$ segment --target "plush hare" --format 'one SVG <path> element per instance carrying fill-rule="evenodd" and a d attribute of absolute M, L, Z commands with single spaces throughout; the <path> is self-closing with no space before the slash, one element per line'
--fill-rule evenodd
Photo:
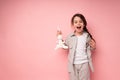
<path fill-rule="evenodd" d="M 61 28 L 56 29 L 58 30 L 57 40 L 57 44 L 55 50 L 59 48 L 68 49 L 68 46 L 66 46 L 64 40 L 63 42 L 62 33 L 60 29 Z"/>

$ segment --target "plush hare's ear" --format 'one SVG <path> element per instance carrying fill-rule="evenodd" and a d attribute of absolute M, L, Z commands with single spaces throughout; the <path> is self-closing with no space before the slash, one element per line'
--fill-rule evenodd
<path fill-rule="evenodd" d="M 59 25 L 57 28 L 58 31 L 61 31 Z"/>

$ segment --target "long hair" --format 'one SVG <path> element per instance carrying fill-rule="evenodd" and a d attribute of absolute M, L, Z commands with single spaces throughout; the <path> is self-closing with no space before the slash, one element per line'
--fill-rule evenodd
<path fill-rule="evenodd" d="M 91 36 L 89 37 L 95 41 L 92 36 L 88 30 L 86 26 L 87 26 L 87 22 L 85 18 L 82 14 L 76 13 L 78 14 L 74 14 L 71 20 L 71 24 L 73 25 L 74 19 L 76 16 L 81 18 L 84 24 L 83 32 L 84 31 L 86 32 Z"/>

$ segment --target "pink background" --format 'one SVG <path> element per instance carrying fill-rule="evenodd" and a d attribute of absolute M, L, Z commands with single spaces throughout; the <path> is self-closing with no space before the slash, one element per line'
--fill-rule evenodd
<path fill-rule="evenodd" d="M 35 0 L 30 0 L 32 1 L 24 0 L 18 1 L 12 0 L 1 0 L 0 3 L 0 80 L 68 80 L 67 65 L 67 51 L 65 50 L 60 49 L 56 51 L 54 49 L 56 45 L 56 32 L 57 26 L 61 26 L 60 27 L 63 32 L 64 39 L 68 34 L 72 31 L 70 23 L 71 18 L 74 14 L 78 12 L 84 14 L 88 22 L 88 26 L 87 26 L 89 30 L 93 35 L 97 43 L 97 48 L 93 55 L 93 59 L 95 70 L 95 71 L 91 76 L 91 80 L 120 80 L 120 74 L 119 76 L 120 70 L 120 26 L 120 1 L 112 0 L 57 0 L 51 0 L 53 1 L 47 0 L 39 0 L 41 1 Z"/>

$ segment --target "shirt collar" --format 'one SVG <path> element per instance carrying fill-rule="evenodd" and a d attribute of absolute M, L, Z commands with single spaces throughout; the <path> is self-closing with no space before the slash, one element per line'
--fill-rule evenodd
<path fill-rule="evenodd" d="M 72 32 L 70 36 L 72 37 L 77 35 L 75 35 L 75 30 L 74 32 Z"/>
<path fill-rule="evenodd" d="M 75 35 L 75 30 L 74 32 L 72 32 L 70 36 L 72 37 L 77 35 Z M 88 32 L 83 32 L 86 33 Z"/>

